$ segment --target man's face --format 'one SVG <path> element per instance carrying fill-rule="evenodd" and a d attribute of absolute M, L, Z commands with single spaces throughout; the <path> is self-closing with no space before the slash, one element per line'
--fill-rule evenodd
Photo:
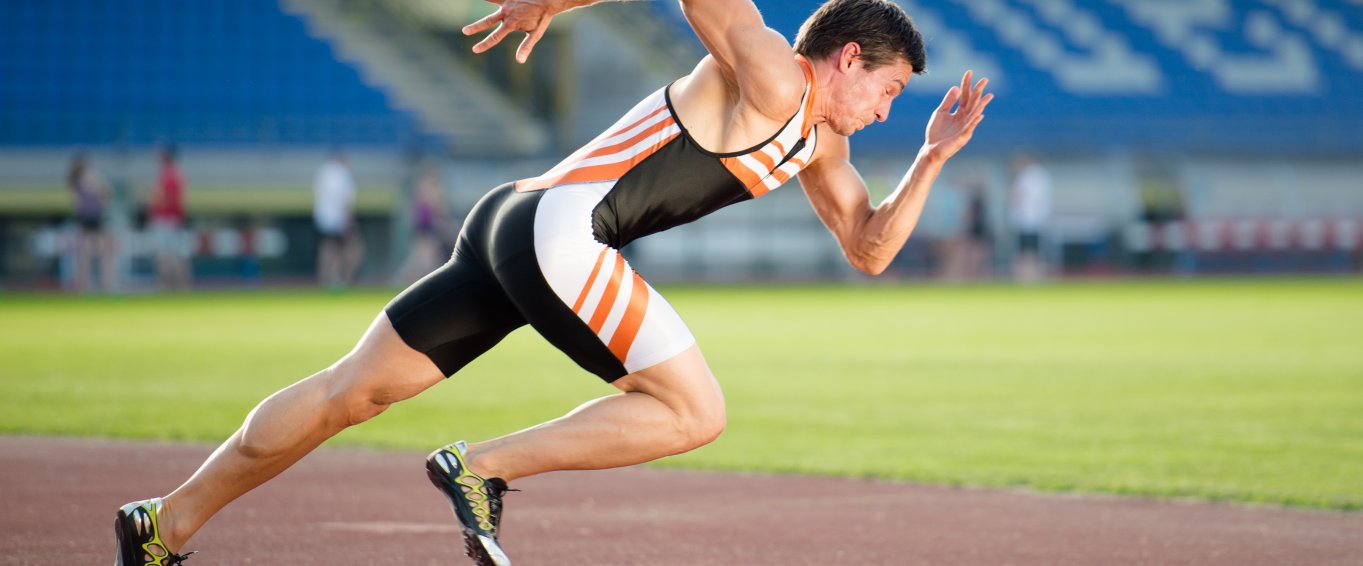
<path fill-rule="evenodd" d="M 848 68 L 842 70 L 830 85 L 829 92 L 819 94 L 829 97 L 827 123 L 832 130 L 841 135 L 848 136 L 874 122 L 887 120 L 893 100 L 902 92 L 912 74 L 912 66 L 901 57 L 892 62 L 868 71 L 861 58 L 854 58 Z"/>

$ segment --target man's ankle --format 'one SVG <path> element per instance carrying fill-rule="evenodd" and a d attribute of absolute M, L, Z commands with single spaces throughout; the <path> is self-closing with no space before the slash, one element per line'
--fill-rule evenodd
<path fill-rule="evenodd" d="M 186 533 L 181 526 L 182 522 L 177 519 L 176 509 L 167 498 L 162 498 L 162 505 L 157 514 L 157 531 L 163 544 L 167 550 L 173 553 L 177 553 L 181 550 L 191 533 Z"/>
<path fill-rule="evenodd" d="M 489 456 L 486 452 L 470 447 L 468 451 L 464 456 L 464 461 L 469 471 L 485 479 L 496 477 L 502 477 L 502 470 L 497 466 L 495 456 Z"/>

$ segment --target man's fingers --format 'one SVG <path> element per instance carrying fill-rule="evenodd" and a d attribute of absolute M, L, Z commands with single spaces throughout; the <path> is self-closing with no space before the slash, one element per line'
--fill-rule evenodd
<path fill-rule="evenodd" d="M 506 22 L 502 22 L 491 34 L 473 47 L 473 53 L 481 53 L 500 43 L 512 30 L 511 26 L 506 26 Z"/>
<path fill-rule="evenodd" d="M 501 21 L 505 16 L 505 12 L 499 8 L 497 11 L 481 19 L 462 28 L 462 32 L 466 35 L 473 35 L 489 29 Z"/>
<path fill-rule="evenodd" d="M 984 93 L 986 87 L 988 83 L 988 77 L 979 80 L 976 84 L 974 91 L 973 100 L 979 101 Z"/>
<path fill-rule="evenodd" d="M 971 102 L 973 70 L 968 70 L 964 73 L 960 86 L 959 84 L 961 107 L 964 108 Z"/>
<path fill-rule="evenodd" d="M 987 93 L 980 98 L 974 106 L 974 107 L 970 109 L 968 116 L 972 118 L 975 116 L 982 114 L 985 108 L 994 97 L 992 93 Z"/>
<path fill-rule="evenodd" d="M 988 105 L 995 97 L 993 93 L 986 93 L 982 99 L 981 103 L 977 109 L 981 114 Z"/>
<path fill-rule="evenodd" d="M 949 111 L 951 107 L 955 104 L 960 94 L 960 88 L 954 86 L 949 89 L 941 103 L 937 109 L 937 112 L 944 112 Z"/>
<path fill-rule="evenodd" d="M 516 58 L 519 63 L 525 63 L 534 47 L 546 31 L 549 23 L 549 18 L 546 18 L 540 25 L 533 30 L 529 32 L 518 48 L 516 54 Z"/>

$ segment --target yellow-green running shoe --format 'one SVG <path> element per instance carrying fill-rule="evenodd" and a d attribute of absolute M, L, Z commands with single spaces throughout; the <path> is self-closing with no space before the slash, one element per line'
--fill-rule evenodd
<path fill-rule="evenodd" d="M 129 503 L 120 508 L 116 518 L 114 528 L 118 546 L 116 566 L 165 566 L 180 565 L 192 552 L 181 555 L 171 552 L 160 539 L 158 528 L 158 514 L 163 504 L 161 497 Z"/>
<path fill-rule="evenodd" d="M 510 560 L 500 546 L 497 539 L 502 509 L 502 495 L 508 490 L 506 482 L 499 478 L 484 478 L 470 471 L 462 458 L 468 448 L 462 440 L 436 450 L 427 458 L 426 465 L 427 474 L 433 484 L 444 494 L 451 504 L 464 534 L 466 553 L 480 566 L 510 566 Z"/>

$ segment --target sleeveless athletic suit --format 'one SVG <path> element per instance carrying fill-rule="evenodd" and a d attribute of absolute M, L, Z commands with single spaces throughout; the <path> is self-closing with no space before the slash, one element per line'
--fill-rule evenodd
<path fill-rule="evenodd" d="M 384 309 L 397 332 L 408 345 L 426 354 L 448 377 L 512 332 L 527 323 L 582 367 L 608 382 L 672 358 L 696 342 L 674 309 L 628 265 L 618 250 L 635 239 L 695 220 L 725 206 L 760 196 L 788 181 L 810 161 L 817 137 L 809 114 L 815 94 L 812 69 L 802 61 L 807 82 L 800 109 L 772 138 L 748 150 L 731 153 L 710 153 L 693 140 L 675 114 L 666 86 L 644 99 L 604 133 L 542 175 L 499 186 L 484 196 L 469 214 L 449 262 L 402 292 Z"/>

